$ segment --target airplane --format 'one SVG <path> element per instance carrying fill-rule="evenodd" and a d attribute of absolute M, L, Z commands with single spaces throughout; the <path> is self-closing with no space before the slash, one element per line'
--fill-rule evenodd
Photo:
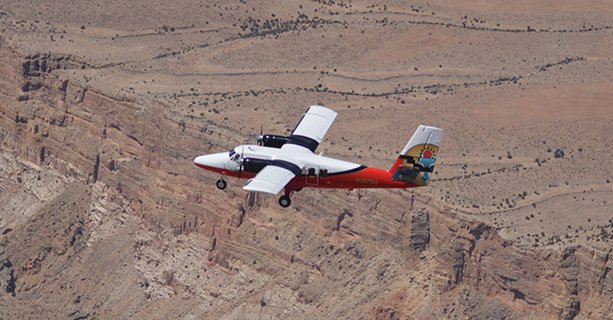
<path fill-rule="evenodd" d="M 216 183 L 217 188 L 223 190 L 227 185 L 224 176 L 236 177 L 240 179 L 249 179 L 243 189 L 252 192 L 261 192 L 276 195 L 283 189 L 284 193 L 278 200 L 280 207 L 290 207 L 293 191 L 299 191 L 306 187 L 313 188 L 340 188 L 345 189 L 368 188 L 408 188 L 426 186 L 434 169 L 444 130 L 435 127 L 420 125 L 389 169 L 374 168 L 325 156 L 321 153 L 314 153 L 338 114 L 334 110 L 321 106 L 310 106 L 293 131 L 289 136 L 282 136 L 266 134 L 258 136 L 258 145 L 240 145 L 229 151 L 199 156 L 194 159 L 194 164 L 199 167 L 223 175 Z"/>

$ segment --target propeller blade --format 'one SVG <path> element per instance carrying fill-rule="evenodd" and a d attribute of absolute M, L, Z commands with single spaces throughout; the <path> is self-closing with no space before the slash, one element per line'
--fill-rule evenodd
<path fill-rule="evenodd" d="M 241 178 L 243 169 L 243 165 L 244 145 L 241 149 L 241 153 L 239 163 L 239 179 Z"/>

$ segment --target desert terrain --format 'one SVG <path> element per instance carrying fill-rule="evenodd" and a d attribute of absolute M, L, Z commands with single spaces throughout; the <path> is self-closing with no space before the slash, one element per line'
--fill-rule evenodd
<path fill-rule="evenodd" d="M 3 0 L 0 4 L 0 319 L 613 319 L 613 78 L 613 3 L 601 0 L 351 1 L 346 0 L 286 1 L 91 1 Z M 291 208 L 279 208 L 276 197 L 243 192 L 244 181 L 232 179 L 224 192 L 214 187 L 218 176 L 195 167 L 191 160 L 201 154 L 224 151 L 243 143 L 253 143 L 261 128 L 272 134 L 288 134 L 310 104 L 333 108 L 339 115 L 317 152 L 370 166 L 388 168 L 419 123 L 442 127 L 446 132 L 434 175 L 429 187 L 404 190 L 332 190 L 306 189 L 294 194 Z"/>

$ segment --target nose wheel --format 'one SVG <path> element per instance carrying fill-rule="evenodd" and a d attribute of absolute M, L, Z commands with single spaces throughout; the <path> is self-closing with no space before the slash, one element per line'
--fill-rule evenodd
<path fill-rule="evenodd" d="M 284 195 L 279 198 L 279 204 L 280 206 L 285 208 L 290 206 L 291 204 L 291 200 L 289 196 Z"/>
<path fill-rule="evenodd" d="M 220 179 L 216 182 L 216 184 L 217 188 L 221 190 L 224 190 L 227 186 L 227 185 L 226 181 L 222 178 Z"/>

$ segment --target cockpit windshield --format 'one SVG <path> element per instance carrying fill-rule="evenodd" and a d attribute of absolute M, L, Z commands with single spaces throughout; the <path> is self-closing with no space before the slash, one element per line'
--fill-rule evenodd
<path fill-rule="evenodd" d="M 237 161 L 239 159 L 240 155 L 233 150 L 230 150 L 229 153 L 229 158 L 234 161 Z"/>

